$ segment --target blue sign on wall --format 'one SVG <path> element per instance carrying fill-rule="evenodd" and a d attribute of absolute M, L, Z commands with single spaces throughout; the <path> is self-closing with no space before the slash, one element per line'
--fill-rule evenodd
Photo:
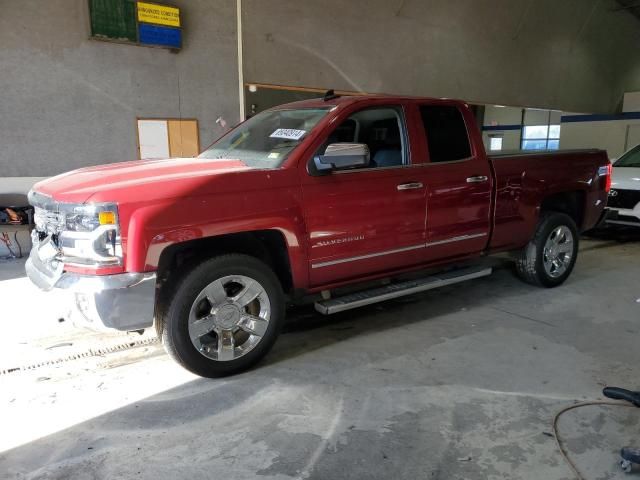
<path fill-rule="evenodd" d="M 181 48 L 182 39 L 181 34 L 181 29 L 169 27 L 154 25 L 143 23 L 139 23 L 139 43 L 147 45 L 156 45 L 173 48 Z"/>

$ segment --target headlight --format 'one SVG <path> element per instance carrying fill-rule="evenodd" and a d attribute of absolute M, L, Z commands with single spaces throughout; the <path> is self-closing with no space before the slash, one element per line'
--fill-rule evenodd
<path fill-rule="evenodd" d="M 64 213 L 64 229 L 59 235 L 60 246 L 67 263 L 111 265 L 121 264 L 122 258 L 122 251 L 117 206 L 113 204 L 66 205 L 60 204 L 61 213 Z"/>

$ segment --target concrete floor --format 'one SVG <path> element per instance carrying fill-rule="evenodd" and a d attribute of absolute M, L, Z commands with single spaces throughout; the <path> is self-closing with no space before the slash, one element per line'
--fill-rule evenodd
<path fill-rule="evenodd" d="M 222 380 L 199 379 L 181 370 L 157 346 L 0 376 L 0 478 L 85 479 L 95 478 L 196 479 L 474 479 L 572 479 L 549 434 L 554 413 L 577 400 L 600 398 L 604 384 L 640 388 L 638 334 L 640 327 L 640 241 L 584 240 L 575 272 L 564 286 L 548 291 L 523 284 L 505 267 L 490 277 L 330 317 L 320 317 L 309 308 L 293 311 L 291 322 L 264 363 L 252 371 Z M 568 412 L 560 422 L 561 433 L 572 456 L 588 479 L 626 478 L 615 465 L 620 446 L 639 443 L 640 411 L 632 408 L 589 407 Z"/>
<path fill-rule="evenodd" d="M 77 327 L 64 320 L 68 313 L 70 297 L 63 295 L 53 295 L 40 291 L 25 277 L 24 268 L 25 258 L 8 261 L 0 260 L 0 322 L 2 326 L 2 335 L 0 335 L 0 377 L 7 372 L 60 362 L 73 357 L 86 357 L 113 350 L 124 351 L 132 341 L 137 346 L 142 343 L 146 345 L 157 340 L 154 332 L 150 330 L 143 335 L 125 333 L 114 331 L 96 332 Z"/>

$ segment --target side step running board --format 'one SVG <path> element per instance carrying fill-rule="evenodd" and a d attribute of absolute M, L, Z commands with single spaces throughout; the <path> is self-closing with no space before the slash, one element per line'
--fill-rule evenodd
<path fill-rule="evenodd" d="M 363 306 L 412 294 L 462 282 L 473 279 L 490 275 L 493 268 L 475 267 L 468 267 L 430 276 L 422 279 L 407 281 L 388 285 L 327 300 L 320 301 L 315 303 L 315 309 L 322 314 L 328 315 Z"/>

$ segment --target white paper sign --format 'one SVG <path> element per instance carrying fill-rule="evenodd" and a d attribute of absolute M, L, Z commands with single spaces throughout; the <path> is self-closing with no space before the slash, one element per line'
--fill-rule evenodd
<path fill-rule="evenodd" d="M 147 159 L 170 158 L 167 120 L 138 120 L 138 131 L 140 154 L 140 159 Z"/>
<path fill-rule="evenodd" d="M 270 138 L 279 138 L 293 140 L 298 140 L 302 138 L 307 132 L 305 130 L 291 129 L 278 129 L 270 135 Z"/>

